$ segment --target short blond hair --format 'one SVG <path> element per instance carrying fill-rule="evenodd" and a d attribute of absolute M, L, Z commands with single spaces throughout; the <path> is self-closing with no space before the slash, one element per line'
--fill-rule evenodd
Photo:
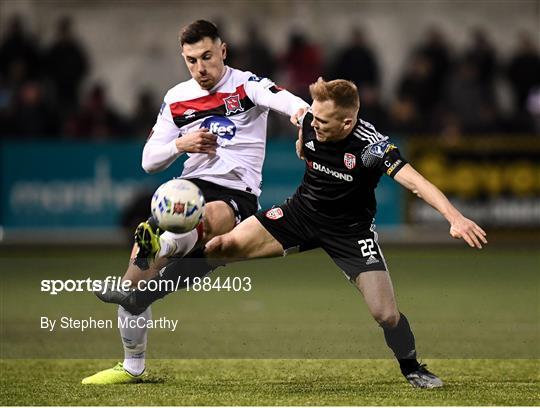
<path fill-rule="evenodd" d="M 321 102 L 331 100 L 339 108 L 356 114 L 359 111 L 360 104 L 357 86 L 352 82 L 347 80 L 339 79 L 327 81 L 320 77 L 317 81 L 309 86 L 309 89 L 312 99 Z"/>

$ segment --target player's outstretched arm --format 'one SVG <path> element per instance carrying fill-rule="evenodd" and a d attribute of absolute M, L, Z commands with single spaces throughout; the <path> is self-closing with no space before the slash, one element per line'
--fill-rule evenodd
<path fill-rule="evenodd" d="M 465 217 L 452 205 L 448 199 L 439 189 L 426 179 L 409 164 L 407 164 L 395 175 L 394 179 L 402 185 L 417 195 L 442 214 L 450 224 L 450 234 L 453 238 L 462 239 L 468 243 L 470 247 L 482 248 L 482 244 L 487 244 L 486 232 L 473 221 Z"/>
<path fill-rule="evenodd" d="M 268 108 L 281 114 L 289 116 L 292 123 L 297 126 L 299 119 L 302 117 L 309 107 L 308 103 L 286 90 L 275 85 L 272 81 L 267 78 L 261 78 L 254 76 L 247 81 L 245 85 L 245 90 L 247 95 L 256 105 Z"/>

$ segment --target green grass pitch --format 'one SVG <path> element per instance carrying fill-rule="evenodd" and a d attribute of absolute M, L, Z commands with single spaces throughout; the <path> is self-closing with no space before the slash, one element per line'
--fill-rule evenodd
<path fill-rule="evenodd" d="M 251 277 L 251 292 L 181 292 L 153 305 L 153 318 L 165 317 L 179 320 L 179 328 L 175 333 L 160 328 L 150 331 L 148 377 L 144 384 L 124 386 L 81 386 L 80 379 L 119 361 L 122 353 L 117 330 L 58 330 L 50 332 L 40 328 L 40 317 L 115 318 L 115 307 L 100 303 L 90 292 L 64 293 L 54 296 L 40 292 L 40 280 L 96 278 L 121 274 L 126 265 L 125 252 L 118 249 L 90 249 L 54 248 L 36 250 L 0 249 L 1 290 L 0 339 L 0 405 L 540 405 L 540 350 L 539 251 L 493 248 L 480 251 L 456 247 L 448 248 L 386 248 L 386 253 L 400 308 L 408 316 L 416 336 L 420 358 L 446 382 L 443 390 L 414 390 L 405 382 L 385 345 L 381 331 L 369 316 L 361 297 L 323 253 L 317 251 L 282 259 L 254 261 L 229 266 L 213 273 L 213 278 L 230 276 Z"/>

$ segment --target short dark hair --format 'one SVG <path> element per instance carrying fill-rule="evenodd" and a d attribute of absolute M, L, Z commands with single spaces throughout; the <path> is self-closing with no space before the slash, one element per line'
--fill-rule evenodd
<path fill-rule="evenodd" d="M 213 23 L 209 21 L 205 20 L 198 20 L 183 28 L 179 37 L 181 47 L 185 44 L 194 44 L 202 40 L 206 37 L 208 37 L 213 41 L 220 38 L 219 32 L 217 26 Z"/>

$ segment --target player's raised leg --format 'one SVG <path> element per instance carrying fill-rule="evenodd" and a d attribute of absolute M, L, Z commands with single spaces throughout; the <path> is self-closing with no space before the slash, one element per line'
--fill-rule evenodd
<path fill-rule="evenodd" d="M 255 258 L 280 256 L 284 254 L 283 246 L 267 231 L 255 216 L 251 216 L 227 233 L 212 237 L 205 246 L 204 251 L 189 257 L 175 260 L 161 270 L 158 276 L 153 277 L 153 286 L 158 290 L 144 290 L 140 289 L 132 291 L 122 301 L 116 299 L 112 302 L 133 308 L 135 314 L 148 307 L 157 300 L 176 290 L 183 289 L 187 281 L 204 276 L 219 266 L 233 262 Z M 223 230 L 222 228 L 212 229 L 212 234 Z"/>
<path fill-rule="evenodd" d="M 107 384 L 130 383 L 139 382 L 145 369 L 145 356 L 147 344 L 147 327 L 141 324 L 132 325 L 128 324 L 119 327 L 124 350 L 124 361 L 113 368 L 98 372 L 92 376 L 83 379 L 83 384 Z M 177 239 L 173 244 L 177 248 L 186 248 L 185 252 L 192 250 L 197 242 L 204 243 L 218 234 L 222 234 L 233 229 L 235 222 L 235 216 L 231 207 L 222 201 L 207 202 L 205 214 L 203 233 L 194 230 L 186 234 L 170 234 L 172 239 Z M 97 294 L 100 299 L 112 303 L 119 303 L 118 312 L 118 319 L 127 321 L 139 319 L 151 319 L 151 313 L 150 306 L 139 307 L 135 305 L 121 304 L 122 301 L 129 301 L 131 292 L 115 291 Z M 169 260 L 161 256 L 154 262 L 150 262 L 148 268 L 142 268 L 138 262 L 133 262 L 141 250 L 136 242 L 132 254 L 132 258 L 123 279 L 132 281 L 132 287 L 136 287 L 139 281 L 147 281 L 157 276 L 160 269 L 166 266 Z M 159 251 L 159 245 L 156 245 L 160 237 L 156 232 L 158 227 L 147 221 L 137 227 L 136 241 L 140 242 L 143 255 L 153 257 L 152 251 Z M 144 242 L 140 241 L 145 236 Z"/>
<path fill-rule="evenodd" d="M 157 300 L 162 298 L 173 291 L 182 289 L 186 286 L 186 282 L 198 277 L 204 276 L 219 266 L 233 262 L 252 258 L 281 256 L 284 252 L 282 245 L 264 228 L 256 217 L 251 216 L 228 233 L 214 237 L 207 243 L 204 253 L 190 255 L 186 258 L 176 259 L 160 271 L 159 275 L 153 278 L 152 286 L 155 290 L 138 289 L 130 292 L 122 299 L 114 297 L 111 301 L 131 310 L 136 314 L 140 311 L 145 309 Z"/>
<path fill-rule="evenodd" d="M 400 365 L 402 373 L 413 387 L 424 388 L 437 388 L 443 385 L 442 381 L 436 376 L 427 370 L 425 366 L 419 364 L 416 357 L 415 340 L 407 318 L 398 310 L 389 273 L 384 270 L 379 271 L 369 271 L 360 273 L 354 282 L 361 292 L 371 314 L 383 329 L 386 343 L 393 352 Z"/>
<path fill-rule="evenodd" d="M 199 254 L 175 260 L 161 270 L 158 275 L 152 278 L 152 290 L 141 288 L 132 291 L 120 293 L 117 291 L 113 293 L 109 292 L 105 295 L 97 294 L 101 299 L 111 303 L 116 303 L 130 311 L 135 315 L 139 314 L 157 300 L 176 290 L 184 289 L 186 282 L 196 277 L 203 277 L 217 267 L 229 263 L 254 258 L 280 256 L 284 254 L 283 246 L 264 228 L 257 218 L 252 216 L 234 228 L 231 232 L 212 238 L 206 245 L 204 254 Z"/>
<path fill-rule="evenodd" d="M 203 222 L 195 229 L 189 232 L 180 234 L 167 231 L 160 234 L 157 230 L 157 227 L 149 221 L 144 222 L 139 225 L 136 232 L 135 237 L 136 242 L 142 249 L 140 256 L 154 260 L 152 268 L 155 272 L 154 275 L 163 267 L 168 263 L 167 259 L 171 257 L 179 258 L 183 257 L 192 251 L 196 247 L 202 246 L 212 238 L 219 235 L 224 234 L 232 230 L 235 225 L 235 215 L 230 205 L 222 201 L 213 201 L 206 204 L 205 209 L 205 216 Z"/>

